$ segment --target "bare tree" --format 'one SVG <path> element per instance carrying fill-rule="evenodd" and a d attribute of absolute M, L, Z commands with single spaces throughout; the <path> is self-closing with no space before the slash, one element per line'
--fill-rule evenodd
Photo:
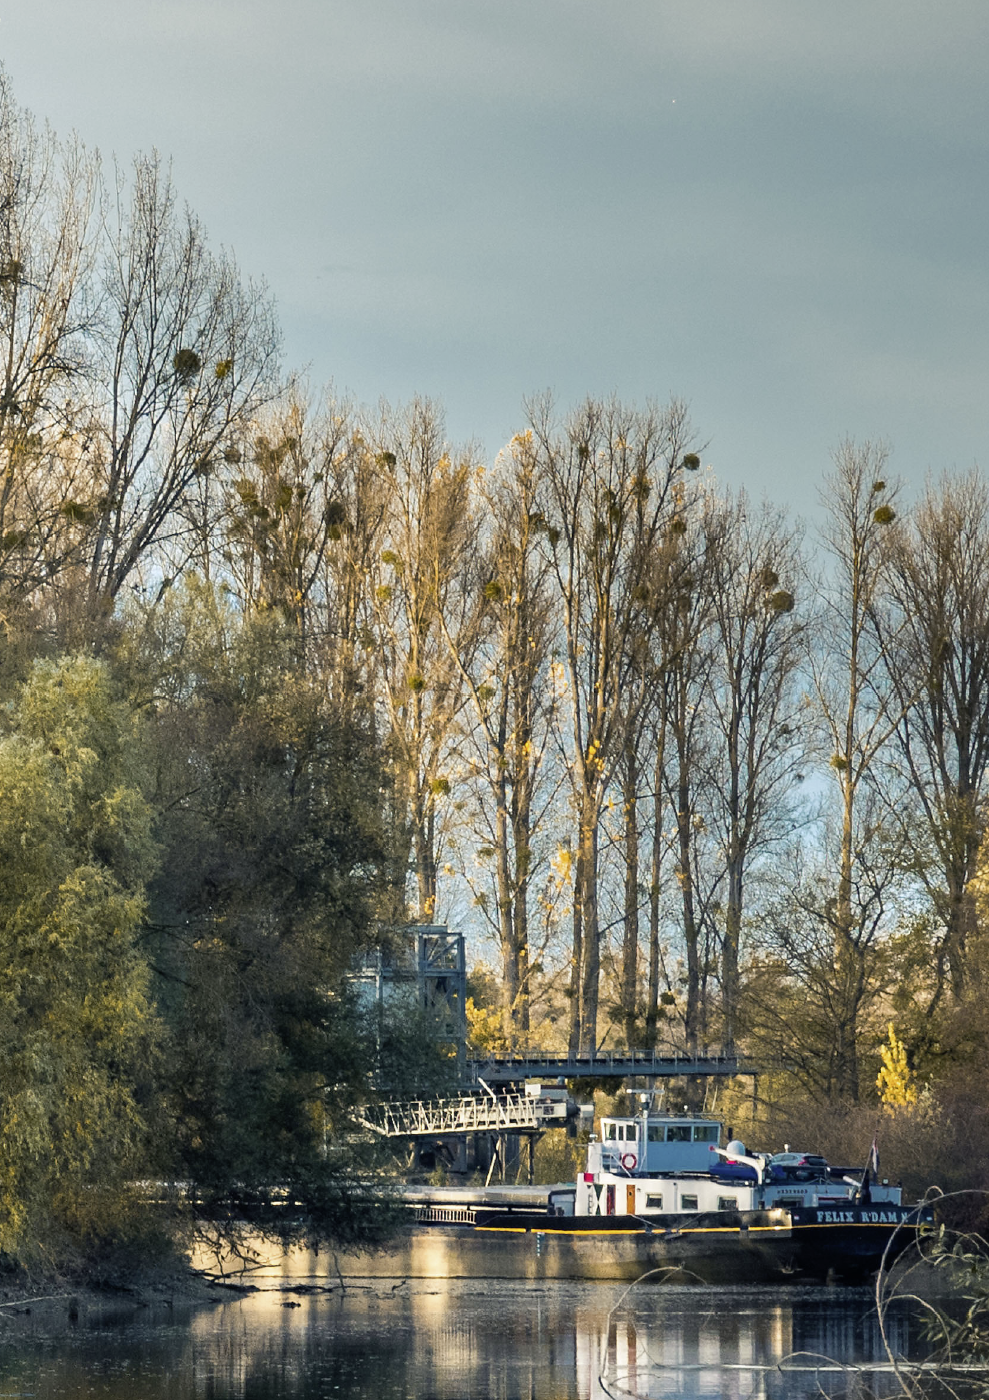
<path fill-rule="evenodd" d="M 647 669 L 643 660 L 664 605 L 656 596 L 656 559 L 672 509 L 673 487 L 682 467 L 687 429 L 685 409 L 676 403 L 662 413 L 652 407 L 640 413 L 616 402 L 588 402 L 559 427 L 547 400 L 530 405 L 530 421 L 538 454 L 547 545 L 560 608 L 562 643 L 571 707 L 570 760 L 578 814 L 571 991 L 571 1048 L 587 1051 L 596 1043 L 601 943 L 598 897 L 599 828 L 605 796 L 622 753 L 629 722 L 645 701 Z"/>
<path fill-rule="evenodd" d="M 712 557 L 701 511 L 680 510 L 671 522 L 666 585 L 669 602 L 657 634 L 657 653 L 660 672 L 664 765 L 660 778 L 674 821 L 675 874 L 679 892 L 686 973 L 684 1032 L 687 1049 L 694 1052 L 706 1037 L 707 1007 L 702 985 L 707 975 L 703 889 L 698 881 L 699 841 L 706 828 L 702 799 L 703 775 L 708 763 L 709 736 L 705 706 L 713 661 L 713 640 L 710 628 L 712 602 L 709 578 Z"/>
<path fill-rule="evenodd" d="M 935 1011 L 947 989 L 955 1003 L 963 998 L 967 979 L 968 943 L 974 928 L 974 911 L 968 889 L 985 829 L 986 780 L 989 769 L 989 488 L 978 471 L 959 478 L 944 476 L 929 484 L 923 500 L 896 539 L 892 555 L 891 585 L 902 623 L 895 648 L 885 654 L 901 715 L 897 733 L 901 763 L 919 816 L 920 845 L 911 864 L 924 883 L 943 931 L 935 947 L 936 976 L 931 1011 Z"/>
<path fill-rule="evenodd" d="M 325 609 L 335 610 L 336 600 L 325 597 L 327 556 L 348 531 L 348 486 L 353 475 L 354 438 L 347 416 L 331 412 L 312 416 L 306 402 L 296 390 L 250 425 L 243 452 L 229 448 L 225 455 L 231 469 L 223 525 L 225 563 L 235 577 L 244 606 L 257 611 L 275 611 L 286 620 L 296 637 L 301 661 L 310 659 L 308 654 L 327 624 Z"/>
<path fill-rule="evenodd" d="M 96 415 L 97 425 L 89 455 L 90 495 L 84 506 L 94 521 L 86 564 L 88 606 L 93 617 L 108 609 L 140 562 L 156 547 L 175 544 L 189 529 L 179 510 L 198 478 L 214 472 L 225 448 L 236 441 L 244 424 L 274 393 L 278 339 L 270 303 L 263 291 L 242 282 L 230 255 L 210 253 L 201 226 L 189 211 L 179 212 L 171 179 L 156 156 L 136 160 L 131 190 L 118 175 L 113 221 L 107 227 L 98 369 L 102 396 Z"/>
<path fill-rule="evenodd" d="M 618 770 L 621 799 L 623 866 L 623 910 L 620 958 L 619 1001 L 625 1046 L 635 1046 L 638 1042 L 640 909 L 640 848 L 642 829 L 639 808 L 643 766 L 642 746 L 647 742 L 648 729 L 640 724 L 628 727 Z"/>
<path fill-rule="evenodd" d="M 323 481 L 326 544 L 321 556 L 321 577 L 318 584 L 322 614 L 320 630 L 321 664 L 327 685 L 338 706 L 372 705 L 380 682 L 376 607 L 380 601 L 374 597 L 374 580 L 382 587 L 382 554 L 389 506 L 390 473 L 383 473 L 375 449 L 365 436 L 367 426 L 349 404 L 328 394 L 315 424 Z"/>
<path fill-rule="evenodd" d="M 658 700 L 651 707 L 652 722 L 648 737 L 652 747 L 649 856 L 648 914 L 648 944 L 645 1019 L 645 1046 L 650 1049 L 656 1049 L 660 1024 L 665 1018 L 665 1010 L 661 1002 L 661 997 L 674 998 L 667 982 L 666 990 L 661 990 L 662 954 L 662 908 L 663 868 L 670 855 L 668 842 L 664 832 L 664 814 L 666 807 L 664 776 L 667 758 L 668 718 L 664 692 L 661 688 Z"/>
<path fill-rule="evenodd" d="M 493 867 L 494 907 L 492 915 L 501 953 L 506 1038 L 513 1045 L 525 1044 L 529 1032 L 532 964 L 530 940 L 529 900 L 535 867 L 534 828 L 540 824 L 539 792 L 552 725 L 555 698 L 548 682 L 553 627 L 537 501 L 536 460 L 531 432 L 516 436 L 492 473 L 479 487 L 480 502 L 488 521 L 479 582 L 485 607 L 478 646 L 467 658 L 443 617 L 443 626 L 451 654 L 459 663 L 475 717 L 468 744 L 478 754 L 479 807 L 486 838 L 480 849 L 488 855 Z"/>
<path fill-rule="evenodd" d="M 744 493 L 721 501 L 708 500 L 705 517 L 708 551 L 707 587 L 710 599 L 711 668 L 706 710 L 712 734 L 711 763 L 705 779 L 706 803 L 722 854 L 725 888 L 721 962 L 722 1038 L 725 1053 L 734 1054 L 739 992 L 739 961 L 748 868 L 759 852 L 789 833 L 789 799 L 804 752 L 801 736 L 808 718 L 800 693 L 799 678 L 805 639 L 805 623 L 795 607 L 794 588 L 801 565 L 797 537 L 777 509 L 753 511 Z"/>
<path fill-rule="evenodd" d="M 887 932 L 897 916 L 895 893 L 900 880 L 901 851 L 896 843 L 883 843 L 883 804 L 877 792 L 863 793 L 861 823 L 873 836 L 857 854 L 853 877 L 853 921 L 841 943 L 835 937 L 834 878 L 825 854 L 832 841 L 840 842 L 840 832 L 823 831 L 823 854 L 794 848 L 781 862 L 774 892 L 767 900 L 753 934 L 746 980 L 745 1011 L 747 1041 L 754 1055 L 792 1075 L 813 1100 L 832 1102 L 858 1098 L 859 1084 L 850 1080 L 849 1047 L 854 1047 L 854 1068 L 858 1074 L 858 1045 L 864 1034 L 881 1040 L 877 1025 L 878 1009 L 897 977 L 895 953 Z"/>
<path fill-rule="evenodd" d="M 886 481 L 887 450 L 880 444 L 844 442 L 836 454 L 834 471 L 826 480 L 825 500 L 830 514 L 825 533 L 832 572 L 823 591 L 822 646 L 813 659 L 815 688 L 824 735 L 830 752 L 829 770 L 837 787 L 840 810 L 836 886 L 824 912 L 834 940 L 835 985 L 848 1000 L 835 1019 L 835 1093 L 855 1099 L 859 1093 L 857 1007 L 864 974 L 864 949 L 872 939 L 869 883 L 858 878 L 865 854 L 882 833 L 880 809 L 874 801 L 860 811 L 862 788 L 877 778 L 880 757 L 902 717 L 902 706 L 889 679 L 886 659 L 898 642 L 888 622 L 890 548 L 898 489 Z"/>
<path fill-rule="evenodd" d="M 93 301 L 89 277 L 93 255 L 93 228 L 99 204 L 99 164 L 76 143 L 63 145 L 16 106 L 0 69 L 0 474 L 0 590 L 6 603 L 27 598 L 43 584 L 51 584 L 74 557 L 86 528 L 85 455 L 89 444 L 86 399 L 88 358 L 87 333 L 92 329 Z"/>
<path fill-rule="evenodd" d="M 419 399 L 400 411 L 385 410 L 364 433 L 380 479 L 384 514 L 378 541 L 383 547 L 371 562 L 370 593 L 379 665 L 377 671 L 394 759 L 397 799 L 415 874 L 418 917 L 427 923 L 435 918 L 442 818 L 456 775 L 452 770 L 465 698 L 463 670 L 470 665 L 484 611 L 477 568 L 478 524 L 472 508 L 472 484 L 476 466 L 471 452 L 451 453 L 445 441 L 442 417 L 435 404 Z"/>

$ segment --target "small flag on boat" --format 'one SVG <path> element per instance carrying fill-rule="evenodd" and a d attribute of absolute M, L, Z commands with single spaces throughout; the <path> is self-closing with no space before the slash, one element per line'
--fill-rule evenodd
<path fill-rule="evenodd" d="M 878 1178 L 880 1170 L 880 1161 L 878 1145 L 876 1136 L 874 1136 L 870 1150 L 869 1165 L 874 1175 Z"/>

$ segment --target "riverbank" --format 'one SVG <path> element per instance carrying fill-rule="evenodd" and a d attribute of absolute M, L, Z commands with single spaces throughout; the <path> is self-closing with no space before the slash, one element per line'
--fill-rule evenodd
<path fill-rule="evenodd" d="M 60 1278 L 41 1278 L 13 1271 L 0 1275 L 0 1343 L 5 1337 L 28 1333 L 40 1336 L 58 1336 L 78 1326 L 90 1326 L 101 1320 L 123 1320 L 141 1315 L 163 1316 L 176 1310 L 213 1305 L 229 1297 L 233 1290 L 187 1267 L 179 1265 L 168 1269 L 147 1269 L 116 1280 L 92 1282 Z"/>

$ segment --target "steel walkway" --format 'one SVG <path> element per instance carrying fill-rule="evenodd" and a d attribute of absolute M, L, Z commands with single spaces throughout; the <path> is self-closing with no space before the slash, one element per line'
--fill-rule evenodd
<path fill-rule="evenodd" d="M 376 1134 L 386 1137 L 435 1137 L 452 1134 L 515 1132 L 537 1132 L 557 1120 L 565 1120 L 566 1104 L 518 1094 L 493 1095 L 485 1093 L 446 1098 L 388 1103 L 367 1108 L 358 1121 Z"/>

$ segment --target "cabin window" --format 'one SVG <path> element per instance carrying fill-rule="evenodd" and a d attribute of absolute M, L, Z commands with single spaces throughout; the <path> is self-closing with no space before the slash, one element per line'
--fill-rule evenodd
<path fill-rule="evenodd" d="M 681 1195 L 681 1208 L 684 1210 L 698 1210 L 698 1199 L 697 1195 Z"/>
<path fill-rule="evenodd" d="M 664 1126 L 656 1124 L 648 1124 L 648 1142 L 660 1142 L 664 1141 Z"/>
<path fill-rule="evenodd" d="M 645 1209 L 650 1210 L 662 1210 L 663 1206 L 663 1198 L 662 1194 L 647 1194 L 645 1205 Z"/>
<path fill-rule="evenodd" d="M 718 1198 L 718 1210 L 720 1211 L 737 1209 L 737 1198 L 722 1196 Z"/>
<path fill-rule="evenodd" d="M 605 1124 L 604 1134 L 606 1141 L 615 1141 L 617 1138 L 617 1127 L 613 1122 Z"/>
<path fill-rule="evenodd" d="M 637 1140 L 637 1127 L 633 1122 L 624 1126 L 624 1140 L 633 1142 Z"/>
<path fill-rule="evenodd" d="M 678 1124 L 674 1125 L 669 1125 L 667 1129 L 667 1141 L 674 1142 L 690 1142 L 692 1129 L 691 1124 Z"/>
<path fill-rule="evenodd" d="M 715 1125 L 695 1125 L 693 1129 L 693 1140 L 696 1142 L 717 1142 L 719 1138 L 719 1128 Z"/>

